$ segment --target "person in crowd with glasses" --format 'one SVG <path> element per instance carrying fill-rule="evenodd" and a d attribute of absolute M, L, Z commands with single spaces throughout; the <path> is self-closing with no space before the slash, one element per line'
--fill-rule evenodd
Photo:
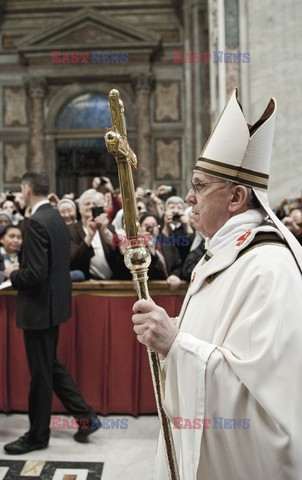
<path fill-rule="evenodd" d="M 103 209 L 104 195 L 94 189 L 87 189 L 81 196 L 78 202 L 80 215 L 81 217 L 80 221 L 69 226 L 69 230 L 71 242 L 71 270 L 77 270 L 83 272 L 86 280 L 93 279 L 102 280 L 111 279 L 116 270 L 116 261 L 119 253 L 113 242 L 113 234 L 116 232 L 110 223 L 107 215 Z"/>
<path fill-rule="evenodd" d="M 160 236 L 160 230 L 159 220 L 156 216 L 146 212 L 139 217 L 141 228 L 141 234 L 144 238 L 145 243 L 151 255 L 151 263 L 148 270 L 148 276 L 150 280 L 162 280 L 166 279 L 168 285 L 170 286 L 171 290 L 175 290 L 181 285 L 181 261 L 177 247 L 173 246 L 171 240 L 166 242 L 166 237 Z"/>
<path fill-rule="evenodd" d="M 206 253 L 193 270 L 187 295 L 178 318 L 170 318 L 163 308 L 148 300 L 140 300 L 135 303 L 133 316 L 134 330 L 140 343 L 161 354 L 162 382 L 164 407 L 171 423 L 180 478 L 188 480 L 257 480 L 261 479 L 300 480 L 302 469 L 302 432 L 299 419 L 302 415 L 302 391 L 300 387 L 302 366 L 302 294 L 302 248 L 293 235 L 275 215 L 269 206 L 267 192 L 276 106 L 275 100 L 271 99 L 264 113 L 252 127 L 246 123 L 235 89 L 194 168 L 191 187 L 185 200 L 192 206 L 195 228 L 206 237 Z M 160 435 L 155 466 L 155 480 L 167 480 L 168 476 L 162 439 Z"/>
<path fill-rule="evenodd" d="M 190 251 L 186 257 L 183 263 L 182 268 L 182 276 L 183 280 L 190 281 L 191 275 L 194 268 L 203 256 L 206 250 L 205 243 L 205 239 L 203 235 L 202 235 L 200 231 L 196 231 L 194 221 L 194 216 L 192 213 L 192 205 L 186 209 L 186 213 L 189 215 L 191 227 L 193 228 L 194 232 L 194 237 L 190 247 Z"/>
<path fill-rule="evenodd" d="M 191 226 L 189 216 L 185 212 L 185 202 L 180 196 L 171 196 L 166 200 L 165 207 L 165 211 L 162 222 L 162 234 L 168 237 L 175 237 L 175 244 L 177 247 L 181 260 L 184 261 L 190 250 L 190 245 L 193 237 L 194 231 Z"/>

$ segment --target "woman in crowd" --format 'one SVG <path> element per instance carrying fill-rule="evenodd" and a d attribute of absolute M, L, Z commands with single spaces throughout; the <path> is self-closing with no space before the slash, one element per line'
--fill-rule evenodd
<path fill-rule="evenodd" d="M 146 245 L 151 255 L 151 263 L 148 272 L 148 276 L 150 280 L 157 280 L 166 279 L 168 285 L 170 285 L 171 290 L 177 289 L 181 283 L 181 260 L 177 248 L 168 242 L 172 239 L 163 236 L 159 234 L 159 220 L 156 216 L 146 212 L 140 216 L 141 234 L 145 240 Z"/>
<path fill-rule="evenodd" d="M 107 214 L 110 224 L 115 217 L 116 213 L 122 208 L 122 204 L 121 200 L 120 195 L 115 192 L 112 184 L 109 178 L 104 176 L 100 177 L 94 177 L 92 184 L 94 190 L 98 191 L 99 194 L 102 198 L 101 202 L 104 207 L 105 213 Z M 98 188 L 102 188 L 105 193 L 100 192 Z"/>
<path fill-rule="evenodd" d="M 14 203 L 12 200 L 7 200 L 3 202 L 1 206 L 1 209 L 9 213 L 12 219 L 12 223 L 17 225 L 19 220 L 15 218 L 16 213 L 17 213 L 15 204 Z M 21 216 L 21 218 L 20 221 L 22 218 Z"/>
<path fill-rule="evenodd" d="M 56 207 L 62 217 L 67 225 L 71 225 L 75 223 L 76 222 L 77 212 L 76 204 L 71 199 L 67 198 L 62 198 L 64 199 L 59 200 Z"/>
<path fill-rule="evenodd" d="M 185 258 L 182 267 L 182 278 L 190 283 L 192 272 L 194 268 L 204 255 L 206 251 L 205 244 L 205 240 L 201 233 L 201 232 L 195 230 L 194 217 L 192 213 L 192 207 L 190 206 L 185 210 L 185 214 L 189 216 L 191 226 L 194 231 L 194 235 L 192 238 L 192 242 L 190 247 L 190 251 Z"/>
<path fill-rule="evenodd" d="M 3 229 L 3 228 L 7 226 L 8 225 L 12 224 L 12 217 L 7 211 L 1 210 L 0 211 L 0 233 Z"/>
<path fill-rule="evenodd" d="M 84 274 L 86 279 L 110 279 L 114 275 L 116 268 L 116 258 L 119 253 L 114 244 L 113 239 L 114 229 L 109 222 L 108 217 L 106 213 L 100 213 L 94 217 L 93 212 L 93 207 L 103 207 L 103 195 L 92 188 L 82 194 L 78 202 L 80 215 L 81 217 L 80 221 L 69 226 L 71 241 L 71 270 L 81 270 Z"/>
<path fill-rule="evenodd" d="M 20 227 L 9 224 L 2 229 L 0 233 L 0 284 L 6 279 L 6 269 L 10 264 L 15 264 L 16 268 L 19 268 L 20 256 L 20 252 L 22 244 L 22 233 Z"/>

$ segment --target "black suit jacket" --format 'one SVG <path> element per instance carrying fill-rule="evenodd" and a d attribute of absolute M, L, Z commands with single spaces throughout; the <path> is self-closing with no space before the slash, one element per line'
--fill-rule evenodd
<path fill-rule="evenodd" d="M 35 330 L 48 328 L 65 322 L 71 314 L 71 285 L 69 272 L 70 256 L 70 244 L 67 226 L 57 210 L 53 209 L 48 203 L 40 206 L 33 216 L 26 223 L 20 269 L 12 273 L 10 278 L 14 288 L 18 290 L 17 307 L 17 326 L 23 329 Z"/>
<path fill-rule="evenodd" d="M 162 245 L 162 253 L 166 263 L 166 267 L 168 276 L 175 275 L 181 278 L 181 265 L 182 263 L 176 246 L 168 245 Z M 151 263 L 148 272 L 148 276 L 150 280 L 162 280 L 167 278 L 162 264 L 158 256 L 156 254 L 151 256 Z"/>

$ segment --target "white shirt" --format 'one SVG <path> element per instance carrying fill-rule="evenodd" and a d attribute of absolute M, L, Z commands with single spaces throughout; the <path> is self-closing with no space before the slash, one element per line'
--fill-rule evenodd
<path fill-rule="evenodd" d="M 12 264 L 17 263 L 19 263 L 19 261 L 17 253 L 11 254 L 7 253 L 3 246 L 0 247 L 0 252 L 3 258 L 5 268 Z"/>
<path fill-rule="evenodd" d="M 95 254 L 90 260 L 90 264 L 89 269 L 90 275 L 102 279 L 110 279 L 113 273 L 106 259 L 102 243 L 100 236 L 99 231 L 97 230 L 92 240 L 91 245 L 94 250 Z M 87 235 L 89 230 L 84 226 L 82 227 Z"/>
<path fill-rule="evenodd" d="M 45 200 L 42 200 L 35 204 L 31 211 L 31 217 L 36 212 L 39 207 L 45 204 L 49 204 L 50 203 L 48 199 L 43 199 Z"/>

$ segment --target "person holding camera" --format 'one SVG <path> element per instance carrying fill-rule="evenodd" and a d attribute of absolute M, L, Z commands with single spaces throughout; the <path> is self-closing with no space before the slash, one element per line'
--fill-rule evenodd
<path fill-rule="evenodd" d="M 107 215 L 104 211 L 104 198 L 102 194 L 94 189 L 89 189 L 82 194 L 78 202 L 81 219 L 76 223 L 69 226 L 71 242 L 71 270 L 79 270 L 83 272 L 86 279 L 92 279 L 105 280 L 111 278 L 115 270 L 116 254 L 116 248 L 113 244 L 113 237 L 114 229 L 110 223 Z"/>
<path fill-rule="evenodd" d="M 8 192 L 6 195 L 6 200 L 2 202 L 1 209 L 7 212 L 11 215 L 13 225 L 18 225 L 23 219 L 23 215 L 19 212 L 18 205 L 16 202 L 16 198 L 14 194 L 12 192 Z"/>
<path fill-rule="evenodd" d="M 110 179 L 107 177 L 104 176 L 100 177 L 94 177 L 92 183 L 92 188 L 98 192 L 103 196 L 104 208 L 107 215 L 110 223 L 112 222 L 115 217 L 116 213 L 122 208 L 122 203 L 119 195 L 115 191 Z M 105 193 L 101 193 L 100 190 L 101 186 Z"/>
<path fill-rule="evenodd" d="M 165 204 L 165 213 L 163 217 L 163 223 L 162 234 L 168 237 L 172 237 L 172 244 L 177 246 L 178 252 L 182 261 L 184 261 L 190 250 L 190 246 L 194 231 L 190 224 L 190 220 L 188 215 L 184 211 L 185 204 L 182 198 L 178 196 L 173 196 L 168 198 Z"/>
<path fill-rule="evenodd" d="M 169 243 L 165 242 L 165 237 L 159 234 L 159 221 L 156 216 L 146 212 L 140 216 L 141 234 L 144 238 L 145 243 L 151 255 L 151 263 L 148 270 L 148 276 L 150 280 L 166 280 L 171 289 L 174 290 L 178 288 L 181 282 L 181 260 L 177 248 Z"/>
<path fill-rule="evenodd" d="M 164 213 L 164 205 L 163 201 L 159 198 L 153 190 L 149 189 L 145 189 L 145 190 L 141 187 L 136 187 L 136 196 L 137 206 L 140 214 L 147 211 L 155 215 L 160 218 L 162 218 Z"/>

